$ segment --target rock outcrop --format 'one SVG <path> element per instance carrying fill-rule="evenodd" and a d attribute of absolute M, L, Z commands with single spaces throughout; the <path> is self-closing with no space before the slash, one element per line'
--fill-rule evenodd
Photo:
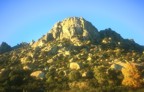
<path fill-rule="evenodd" d="M 35 47 L 37 46 L 41 46 L 45 43 L 53 40 L 60 40 L 67 39 L 73 42 L 74 43 L 80 43 L 78 42 L 88 40 L 92 42 L 97 42 L 101 39 L 100 38 L 98 31 L 91 23 L 87 21 L 83 18 L 75 17 L 69 17 L 71 18 L 67 18 L 60 22 L 56 23 L 50 31 L 37 42 L 31 46 Z"/>
<path fill-rule="evenodd" d="M 81 68 L 80 64 L 75 62 L 71 62 L 70 65 L 70 69 L 75 70 L 79 70 Z"/>
<path fill-rule="evenodd" d="M 42 71 L 36 71 L 34 72 L 33 72 L 29 75 L 32 77 L 36 77 L 38 79 L 43 79 L 45 75 Z"/>
<path fill-rule="evenodd" d="M 7 42 L 2 42 L 0 46 L 0 54 L 7 52 L 12 50 L 11 46 L 6 43 Z"/>

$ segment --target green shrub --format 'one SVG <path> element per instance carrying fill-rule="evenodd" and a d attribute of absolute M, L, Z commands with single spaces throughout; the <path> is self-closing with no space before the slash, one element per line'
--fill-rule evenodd
<path fill-rule="evenodd" d="M 106 73 L 106 70 L 104 66 L 97 66 L 99 67 L 95 67 L 94 70 L 94 76 L 96 80 L 97 80 L 100 85 L 107 85 L 108 84 L 107 81 L 108 77 Z"/>
<path fill-rule="evenodd" d="M 69 80 L 72 81 L 76 81 L 80 79 L 81 77 L 81 75 L 79 71 L 74 70 L 70 72 L 68 76 Z"/>

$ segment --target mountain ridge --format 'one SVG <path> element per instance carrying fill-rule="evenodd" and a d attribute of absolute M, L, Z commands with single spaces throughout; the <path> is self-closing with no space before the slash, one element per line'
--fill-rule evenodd
<path fill-rule="evenodd" d="M 117 45 L 128 45 L 128 43 L 130 47 L 134 48 L 136 47 L 131 44 L 136 45 L 137 49 L 140 48 L 141 52 L 142 51 L 144 47 L 138 44 L 131 40 L 122 38 L 120 34 L 117 33 L 110 28 L 104 30 L 98 31 L 96 27 L 95 27 L 89 22 L 84 19 L 85 18 L 79 17 L 69 17 L 71 18 L 67 18 L 62 21 L 57 22 L 47 34 L 40 38 L 37 42 L 33 43 L 32 47 L 42 46 L 44 44 L 48 43 L 49 41 L 60 40 L 66 39 L 72 42 L 74 45 L 79 46 L 81 46 L 83 42 L 84 43 L 88 41 L 93 44 L 101 44 L 112 43 L 116 46 Z M 121 46 L 123 48 L 128 49 L 130 48 L 126 48 L 123 46 Z M 109 42 L 106 42 L 107 41 Z"/>
<path fill-rule="evenodd" d="M 42 46 L 45 44 L 48 44 L 48 42 L 56 40 L 59 41 L 65 39 L 66 39 L 72 42 L 74 45 L 79 46 L 81 46 L 83 42 L 84 43 L 88 41 L 91 43 L 96 44 L 106 44 L 112 42 L 115 46 L 121 43 L 127 45 L 128 45 L 133 48 L 137 47 L 137 50 L 139 47 L 141 51 L 143 50 L 144 46 L 142 46 L 134 42 L 134 40 L 125 39 L 121 37 L 121 35 L 114 31 L 110 28 L 106 28 L 108 29 L 97 31 L 99 30 L 88 21 L 81 17 L 68 17 L 70 18 L 65 18 L 64 20 L 57 22 L 47 34 L 42 37 L 37 41 L 32 41 L 32 42 L 28 44 L 33 47 Z M 11 49 L 17 49 L 15 48 L 19 45 L 12 47 Z M 10 51 L 10 49 L 5 51 L 4 52 Z M 125 49 L 129 49 L 130 48 L 126 48 L 123 46 Z M 131 45 L 136 45 L 135 47 Z M 20 45 L 22 45 L 21 43 Z"/>
<path fill-rule="evenodd" d="M 45 35 L 35 42 L 33 40 L 30 44 L 22 43 L 12 48 L 12 50 L 5 50 L 0 56 L 0 90 L 8 92 L 20 92 L 25 91 L 29 92 L 33 91 L 40 92 L 51 91 L 49 92 L 60 91 L 65 92 L 70 91 L 74 89 L 79 90 L 91 92 L 90 90 L 93 89 L 92 92 L 99 91 L 105 91 L 109 92 L 118 91 L 122 92 L 124 91 L 128 91 L 128 88 L 136 89 L 144 86 L 144 78 L 143 74 L 144 68 L 144 47 L 138 44 L 133 40 L 125 39 L 121 37 L 122 36 L 109 28 L 104 30 L 99 31 L 89 22 L 82 18 L 73 17 L 71 18 L 67 18 L 63 21 L 59 22 L 52 28 L 50 32 Z M 9 47 L 5 42 L 4 46 Z M 81 23 L 82 20 L 85 23 Z M 100 87 L 103 86 L 103 88 Z"/>

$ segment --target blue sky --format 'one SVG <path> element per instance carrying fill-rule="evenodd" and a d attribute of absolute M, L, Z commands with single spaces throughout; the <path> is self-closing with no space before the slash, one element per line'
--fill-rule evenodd
<path fill-rule="evenodd" d="M 119 33 L 122 37 L 126 38 L 133 39 L 138 43 L 144 46 L 144 1 L 142 0 L 0 0 L 0 44 L 3 40 L 12 46 L 13 46 L 21 42 L 29 42 L 32 40 L 38 40 L 40 37 L 48 32 L 56 22 L 60 21 L 68 17 L 74 17 L 72 16 L 82 17 L 91 22 L 99 31 L 108 28 L 110 28 Z"/>

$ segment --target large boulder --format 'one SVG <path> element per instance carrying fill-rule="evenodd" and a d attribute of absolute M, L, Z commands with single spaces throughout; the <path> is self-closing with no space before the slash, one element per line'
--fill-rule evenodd
<path fill-rule="evenodd" d="M 70 69 L 75 70 L 79 70 L 81 68 L 80 64 L 75 62 L 71 62 L 70 65 Z"/>
<path fill-rule="evenodd" d="M 41 71 L 35 71 L 31 73 L 30 76 L 33 77 L 34 77 L 38 79 L 44 79 L 45 75 L 45 73 Z"/>
<path fill-rule="evenodd" d="M 25 65 L 24 67 L 23 65 L 23 70 L 31 70 L 31 67 L 27 65 Z"/>
<path fill-rule="evenodd" d="M 122 70 L 123 66 L 119 64 L 112 64 L 110 67 L 110 69 L 117 70 Z"/>
<path fill-rule="evenodd" d="M 53 63 L 55 61 L 53 59 L 49 59 L 48 61 L 47 59 L 47 63 Z"/>

